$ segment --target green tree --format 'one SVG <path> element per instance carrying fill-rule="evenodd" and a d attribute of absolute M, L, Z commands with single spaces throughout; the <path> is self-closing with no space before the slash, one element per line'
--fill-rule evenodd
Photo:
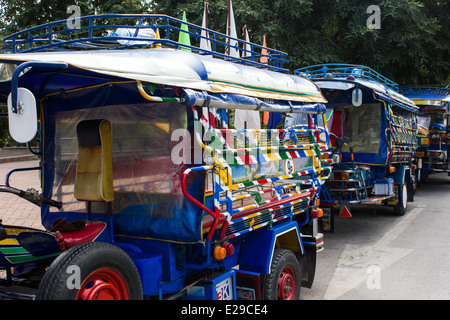
<path fill-rule="evenodd" d="M 0 33 L 3 36 L 42 24 L 54 21 L 68 19 L 71 14 L 67 12 L 67 8 L 71 5 L 75 5 L 79 6 L 83 16 L 96 14 L 117 13 L 149 13 L 149 9 L 150 5 L 148 1 L 124 0 L 108 0 L 104 1 L 96 0 L 74 1 L 52 0 L 0 0 Z"/>
<path fill-rule="evenodd" d="M 252 42 L 261 43 L 263 34 L 267 34 L 268 46 L 287 52 L 289 56 L 291 71 L 308 65 L 326 63 L 347 63 L 362 64 L 370 67 L 399 83 L 443 83 L 449 80 L 450 68 L 449 60 L 450 52 L 450 26 L 448 16 L 450 0 L 438 1 L 428 0 L 420 2 L 408 0 L 313 0 L 233 0 L 233 6 L 235 11 L 236 25 L 241 29 L 245 23 L 249 29 Z M 153 0 L 154 12 L 164 13 L 177 16 L 182 9 L 186 9 L 189 22 L 201 24 L 203 5 L 203 0 L 178 1 L 172 0 Z M 228 0 L 210 0 L 209 27 L 217 31 L 225 33 Z M 381 29 L 368 29 L 366 20 L 371 16 L 366 11 L 369 5 L 378 5 L 380 9 Z"/>
<path fill-rule="evenodd" d="M 67 13 L 67 9 L 69 5 L 75 5 L 79 6 L 83 16 L 96 14 L 115 13 L 148 13 L 150 5 L 147 1 L 125 0 L 112 0 L 102 1 L 98 0 L 76 1 L 48 0 L 0 0 L 0 38 L 19 31 L 49 22 L 68 19 L 72 13 Z M 11 145 L 19 145 L 10 138 L 8 128 L 8 118 L 0 118 L 0 147 L 6 144 Z M 0 106 L 0 113 L 6 113 L 6 106 Z"/>
<path fill-rule="evenodd" d="M 437 80 L 439 76 L 436 69 L 430 74 L 431 63 L 435 57 L 431 49 L 437 45 L 436 35 L 439 29 L 438 19 L 427 14 L 423 4 L 414 1 L 396 0 L 382 1 L 378 3 L 381 11 L 381 24 L 380 29 L 369 29 L 365 26 L 366 20 L 369 15 L 365 13 L 367 6 L 374 2 L 369 0 L 359 6 L 354 6 L 347 15 L 349 19 L 346 32 L 340 43 L 341 47 L 347 49 L 342 51 L 342 56 L 345 61 L 367 65 L 379 71 L 399 83 L 424 83 Z"/>
<path fill-rule="evenodd" d="M 431 83 L 434 73 L 437 79 L 447 79 L 443 83 L 450 84 L 450 74 L 449 70 L 450 60 L 450 20 L 448 17 L 450 10 L 450 1 L 423 0 L 424 8 L 428 16 L 436 18 L 438 22 L 439 28 L 434 37 L 435 42 L 433 47 L 427 48 L 431 53 L 433 57 L 428 63 L 428 68 L 424 70 L 428 76 L 428 80 L 423 83 Z"/>
<path fill-rule="evenodd" d="M 233 0 L 234 13 L 239 37 L 243 26 L 247 24 L 252 42 L 262 44 L 263 35 L 267 34 L 267 46 L 289 53 L 289 67 L 291 71 L 308 65 L 326 63 L 350 63 L 366 65 L 399 83 L 448 83 L 450 71 L 450 20 L 448 14 L 450 7 L 450 0 L 425 0 L 419 1 L 400 0 Z M 181 18 L 181 11 L 185 8 L 189 22 L 200 25 L 203 13 L 203 0 L 109 0 L 105 1 L 93 0 L 73 1 L 73 4 L 80 6 L 82 15 L 110 13 L 159 13 Z M 0 35 L 4 35 L 47 22 L 68 18 L 67 10 L 68 2 L 59 0 L 0 0 Z M 209 28 L 225 34 L 228 5 L 228 0 L 210 0 Z M 367 20 L 370 15 L 366 11 L 370 4 L 379 6 L 381 13 L 381 29 L 367 29 Z"/>

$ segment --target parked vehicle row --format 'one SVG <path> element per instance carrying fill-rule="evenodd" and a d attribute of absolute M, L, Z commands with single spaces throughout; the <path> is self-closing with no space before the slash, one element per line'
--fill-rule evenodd
<path fill-rule="evenodd" d="M 417 117 L 418 134 L 417 135 L 418 145 L 415 156 L 419 170 L 418 181 L 427 183 L 430 174 L 441 172 L 447 172 L 450 176 L 450 166 L 448 148 L 450 141 L 448 135 L 449 131 L 450 101 L 450 85 L 424 85 L 422 86 L 404 86 L 400 88 L 400 92 L 411 99 L 420 108 Z"/>
<path fill-rule="evenodd" d="M 414 99 L 400 94 L 397 84 L 366 67 L 351 65 L 322 65 L 299 69 L 292 76 L 284 66 L 287 60 L 286 53 L 240 40 L 231 45 L 228 36 L 164 15 L 100 15 L 81 17 L 81 29 L 67 29 L 65 20 L 32 28 L 7 37 L 0 64 L 11 76 L 0 80 L 0 104 L 7 104 L 10 133 L 17 142 L 28 143 L 38 135 L 40 164 L 41 190 L 20 190 L 9 184 L 10 172 L 0 190 L 23 198 L 41 207 L 41 219 L 44 230 L 0 224 L 0 295 L 11 298 L 52 300 L 155 299 L 233 300 L 239 299 L 293 300 L 300 297 L 301 287 L 312 287 L 315 275 L 317 254 L 324 249 L 323 232 L 333 230 L 333 211 L 338 208 L 340 215 L 350 215 L 350 205 L 377 202 L 392 206 L 395 214 L 404 215 L 415 191 L 419 174 L 424 175 L 438 149 L 430 148 L 427 160 L 418 157 L 417 133 L 422 109 Z M 429 140 L 439 142 L 439 148 L 447 144 L 447 135 L 432 131 Z M 184 32 L 197 40 L 193 45 L 174 40 L 174 35 Z M 240 51 L 242 55 L 232 56 L 219 53 L 223 48 Z M 438 103 L 448 113 L 448 99 Z M 198 46 L 203 40 L 210 41 L 211 47 Z"/>

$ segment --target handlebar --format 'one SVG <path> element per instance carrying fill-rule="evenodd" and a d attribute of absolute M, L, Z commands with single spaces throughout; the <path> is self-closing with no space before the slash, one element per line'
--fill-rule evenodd
<path fill-rule="evenodd" d="M 24 199 L 29 201 L 34 204 L 39 206 L 43 203 L 47 205 L 53 206 L 58 208 L 59 209 L 64 205 L 60 202 L 44 197 L 42 193 L 40 194 L 34 188 L 30 188 L 26 190 L 26 191 L 11 187 L 3 185 L 0 185 L 0 192 L 5 192 L 14 194 Z"/>
<path fill-rule="evenodd" d="M 333 136 L 336 140 L 336 147 L 340 149 L 341 148 L 344 146 L 346 146 L 350 139 L 349 138 L 344 136 L 345 137 L 340 137 L 335 134 L 331 132 L 330 131 L 330 136 Z"/>
<path fill-rule="evenodd" d="M 61 203 L 63 202 L 56 201 L 42 196 L 42 193 L 41 195 L 42 203 L 46 204 L 50 206 L 57 207 L 55 208 L 61 209 L 63 204 Z"/>

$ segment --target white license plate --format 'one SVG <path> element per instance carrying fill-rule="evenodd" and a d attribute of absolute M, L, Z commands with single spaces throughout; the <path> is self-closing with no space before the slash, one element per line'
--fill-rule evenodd
<path fill-rule="evenodd" d="M 217 300 L 233 300 L 233 284 L 232 277 L 230 277 L 220 282 L 216 285 L 216 294 Z"/>

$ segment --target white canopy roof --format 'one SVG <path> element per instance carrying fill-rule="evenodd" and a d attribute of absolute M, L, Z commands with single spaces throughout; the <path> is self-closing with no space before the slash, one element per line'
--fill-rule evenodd
<path fill-rule="evenodd" d="M 247 66 L 179 50 L 162 48 L 152 48 L 151 49 L 117 50 L 77 51 L 22 53 L 0 55 L 0 62 L 26 62 L 30 61 L 49 62 L 66 62 L 69 66 L 99 73 L 135 80 L 217 93 L 232 93 L 265 99 L 284 100 L 303 102 L 327 102 L 314 82 L 305 78 Z"/>

